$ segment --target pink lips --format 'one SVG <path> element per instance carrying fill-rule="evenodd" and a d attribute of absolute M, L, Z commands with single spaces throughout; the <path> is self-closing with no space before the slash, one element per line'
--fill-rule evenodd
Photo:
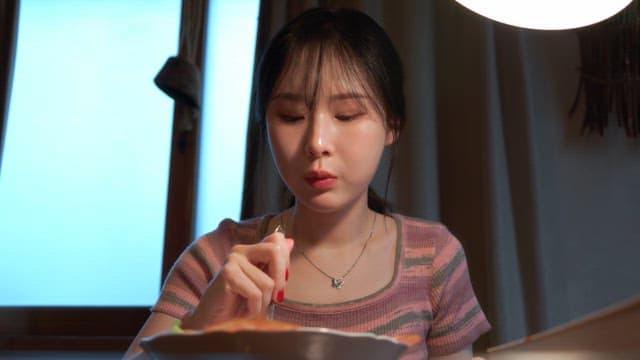
<path fill-rule="evenodd" d="M 305 174 L 305 180 L 313 187 L 320 190 L 325 190 L 330 188 L 336 183 L 337 177 L 331 173 L 327 171 L 323 170 L 315 170 L 309 172 Z"/>

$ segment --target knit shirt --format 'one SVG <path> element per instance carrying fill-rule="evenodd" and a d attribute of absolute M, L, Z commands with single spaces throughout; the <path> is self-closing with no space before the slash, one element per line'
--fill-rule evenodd
<path fill-rule="evenodd" d="M 482 334 L 489 330 L 490 326 L 476 299 L 470 280 L 464 251 L 459 241 L 441 224 L 395 214 L 391 214 L 398 226 L 394 274 L 391 281 L 382 289 L 363 298 L 343 303 L 315 305 L 284 300 L 275 307 L 274 319 L 311 327 L 323 327 L 352 332 L 367 332 L 389 336 L 418 334 L 423 337 L 423 341 L 407 350 L 401 360 L 425 359 L 430 355 L 443 355 L 457 352 L 469 346 Z M 187 248 L 173 267 L 164 285 L 159 299 L 152 310 L 180 319 L 196 307 L 209 282 L 219 270 L 234 245 L 256 243 L 266 235 L 266 228 L 271 215 L 239 222 L 224 219 L 216 230 L 201 237 Z"/>

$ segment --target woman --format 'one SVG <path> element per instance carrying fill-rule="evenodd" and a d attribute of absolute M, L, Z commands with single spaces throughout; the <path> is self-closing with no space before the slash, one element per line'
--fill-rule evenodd
<path fill-rule="evenodd" d="M 423 340 L 405 353 L 403 359 L 471 359 L 471 343 L 490 328 L 471 288 L 465 257 L 460 243 L 441 225 L 388 212 L 384 201 L 369 188 L 385 147 L 394 145 L 405 121 L 401 62 L 386 33 L 368 16 L 352 10 L 311 9 L 285 26 L 272 40 L 260 62 L 256 76 L 257 121 L 267 137 L 273 157 L 281 177 L 294 197 L 294 206 L 279 213 L 239 222 L 226 220 L 213 232 L 202 237 L 186 250 L 172 270 L 150 317 L 129 350 L 128 356 L 139 352 L 138 339 L 168 330 L 180 319 L 184 328 L 201 329 L 215 323 L 233 318 L 269 317 L 302 325 L 390 335 L 418 334 Z"/>

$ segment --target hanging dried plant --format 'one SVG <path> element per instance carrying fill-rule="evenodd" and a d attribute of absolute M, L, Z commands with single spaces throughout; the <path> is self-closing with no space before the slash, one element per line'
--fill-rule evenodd
<path fill-rule="evenodd" d="M 573 114 L 583 93 L 585 104 L 585 115 L 581 132 L 592 133 L 596 131 L 602 136 L 608 124 L 609 115 L 613 114 L 617 120 L 617 124 L 625 129 L 627 136 L 637 138 L 640 134 L 640 0 L 635 0 L 622 12 L 606 21 L 585 28 L 578 31 L 581 62 L 580 72 L 581 76 L 577 92 L 571 112 Z"/>

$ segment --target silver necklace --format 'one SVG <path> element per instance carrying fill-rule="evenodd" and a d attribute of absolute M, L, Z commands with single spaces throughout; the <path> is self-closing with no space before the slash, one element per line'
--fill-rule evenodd
<path fill-rule="evenodd" d="M 308 257 L 303 250 L 295 250 L 300 253 L 307 262 L 311 265 L 319 272 L 323 275 L 331 280 L 331 287 L 337 289 L 341 289 L 344 285 L 345 278 L 348 276 L 358 263 L 365 251 L 369 241 L 372 237 L 375 227 L 377 216 L 374 212 L 374 217 L 372 223 L 369 233 L 360 252 L 353 263 L 348 269 L 342 276 L 336 277 L 332 276 L 323 270 Z M 282 216 L 280 220 L 282 226 Z"/>

